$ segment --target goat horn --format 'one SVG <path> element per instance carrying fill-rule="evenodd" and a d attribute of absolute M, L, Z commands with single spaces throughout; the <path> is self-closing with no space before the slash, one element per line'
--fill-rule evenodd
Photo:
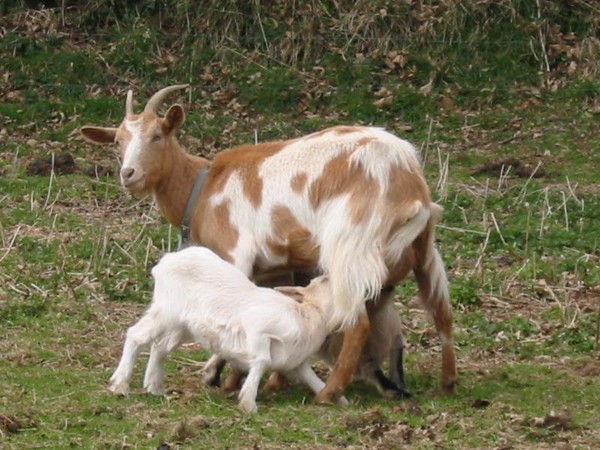
<path fill-rule="evenodd" d="M 164 101 L 167 95 L 176 90 L 184 89 L 190 86 L 187 84 L 183 84 L 181 85 L 175 85 L 163 88 L 154 94 L 148 101 L 145 107 L 144 111 L 157 113 L 159 108 Z"/>
<path fill-rule="evenodd" d="M 127 94 L 126 105 L 126 115 L 132 115 L 133 113 L 133 92 L 132 90 L 128 90 Z"/>

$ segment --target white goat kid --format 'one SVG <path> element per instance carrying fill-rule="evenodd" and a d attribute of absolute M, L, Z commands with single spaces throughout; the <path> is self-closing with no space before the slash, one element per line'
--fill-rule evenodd
<path fill-rule="evenodd" d="M 121 360 L 110 380 L 110 391 L 127 396 L 136 358 L 142 349 L 151 344 L 151 352 L 144 379 L 144 387 L 150 393 L 159 395 L 164 393 L 164 362 L 168 354 L 183 343 L 194 341 L 228 361 L 239 370 L 249 371 L 239 395 L 239 408 L 247 412 L 255 412 L 258 386 L 265 370 L 277 370 L 303 381 L 317 394 L 325 385 L 306 360 L 319 349 L 326 337 L 339 325 L 330 320 L 333 314 L 333 302 L 327 277 L 315 278 L 306 288 L 284 288 L 287 295 L 272 289 L 257 287 L 241 271 L 206 248 L 191 247 L 179 252 L 165 255 L 152 270 L 155 283 L 152 303 L 140 321 L 128 330 Z M 340 397 L 339 404 L 347 404 L 345 397 Z"/>

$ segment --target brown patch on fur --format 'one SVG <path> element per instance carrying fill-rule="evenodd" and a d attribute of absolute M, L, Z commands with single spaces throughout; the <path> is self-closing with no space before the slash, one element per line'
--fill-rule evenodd
<path fill-rule="evenodd" d="M 309 200 L 314 210 L 316 210 L 326 201 L 342 194 L 347 188 L 345 184 L 349 167 L 348 154 L 342 154 L 331 160 L 326 164 L 320 177 L 313 181 L 309 188 Z"/>
<path fill-rule="evenodd" d="M 392 234 L 402 227 L 418 213 L 419 202 L 424 207 L 428 207 L 432 205 L 428 186 L 420 173 L 412 172 L 400 167 L 394 167 L 390 169 L 390 176 L 386 198 L 387 211 L 384 212 L 383 220 L 385 229 L 389 230 L 389 234 L 386 239 L 391 238 Z M 414 265 L 414 260 L 400 261 L 398 268 L 390 268 L 390 283 L 394 284 L 402 280 L 410 269 L 406 267 Z M 410 250 L 408 248 L 405 252 L 408 259 Z"/>
<path fill-rule="evenodd" d="M 363 137 L 357 141 L 357 146 L 363 146 L 375 140 L 375 138 L 373 137 Z"/>
<path fill-rule="evenodd" d="M 293 141 L 276 141 L 255 145 L 242 145 L 220 153 L 217 155 L 212 163 L 211 170 L 206 182 L 206 186 L 212 186 L 209 195 L 222 191 L 230 176 L 236 172 L 240 175 L 243 185 L 244 194 L 256 209 L 261 206 L 262 200 L 263 183 L 258 173 L 259 167 L 264 160 L 278 152 Z"/>
<path fill-rule="evenodd" d="M 332 127 L 331 130 L 336 132 L 336 133 L 340 135 L 344 134 L 348 134 L 361 131 L 364 127 L 356 126 L 335 126 L 337 127 Z"/>
<path fill-rule="evenodd" d="M 152 168 L 152 173 L 148 175 L 149 183 L 153 183 L 155 199 L 161 211 L 169 222 L 178 227 L 180 226 L 191 191 L 200 169 L 207 166 L 207 161 L 202 158 L 190 155 L 180 148 L 174 137 L 165 138 L 162 158 L 154 158 L 160 163 Z M 192 239 L 197 240 L 201 225 L 204 221 L 204 212 L 199 213 L 200 209 L 204 210 L 205 202 L 198 202 L 191 216 L 190 225 Z"/>
<path fill-rule="evenodd" d="M 306 185 L 308 180 L 308 176 L 307 174 L 302 172 L 295 175 L 292 179 L 290 183 L 290 185 L 293 191 L 299 194 L 303 191 Z"/>
<path fill-rule="evenodd" d="M 295 228 L 302 227 L 298 221 L 293 214 L 290 209 L 282 205 L 278 205 L 272 208 L 271 215 L 271 220 L 272 218 L 274 236 L 281 240 L 285 239 L 289 230 Z"/>
<path fill-rule="evenodd" d="M 431 201 L 429 189 L 422 175 L 417 172 L 412 172 L 400 167 L 392 167 L 390 170 L 389 187 L 386 194 L 388 202 L 400 208 L 408 203 L 413 203 L 418 200 L 425 206 L 429 206 Z"/>
<path fill-rule="evenodd" d="M 379 187 L 377 181 L 367 176 L 359 166 L 350 163 L 350 154 L 346 153 L 335 157 L 326 164 L 322 173 L 310 186 L 309 197 L 312 207 L 316 210 L 326 201 L 346 193 L 350 194 L 349 210 L 348 212 L 353 223 L 359 224 L 372 214 L 372 202 L 379 194 Z"/>
<path fill-rule="evenodd" d="M 406 248 L 400 261 L 393 266 L 389 268 L 389 272 L 386 284 L 391 285 L 395 285 L 399 284 L 402 280 L 406 279 L 412 270 L 415 263 L 415 252 L 413 247 Z"/>
<path fill-rule="evenodd" d="M 233 225 L 230 220 L 230 200 L 226 200 L 207 210 L 203 208 L 196 208 L 196 215 L 200 209 L 203 219 L 200 223 L 201 228 L 199 231 L 197 227 L 191 227 L 191 237 L 193 241 L 201 243 L 212 250 L 222 258 L 231 263 L 234 262 L 229 252 L 235 248 L 237 244 L 239 236 L 239 232 Z"/>
<path fill-rule="evenodd" d="M 287 255 L 288 259 L 288 266 L 295 268 L 302 267 L 310 267 L 315 266 L 318 260 L 319 249 L 312 239 L 311 233 L 304 227 L 300 224 L 289 208 L 282 205 L 278 205 L 273 208 L 271 214 L 271 218 L 273 225 L 273 236 L 267 240 L 267 243 L 273 253 L 282 257 Z"/>
<path fill-rule="evenodd" d="M 313 241 L 311 233 L 306 228 L 297 228 L 290 231 L 288 235 L 289 244 L 289 250 L 288 263 L 293 268 L 299 268 L 314 267 L 318 264 L 319 248 Z"/>

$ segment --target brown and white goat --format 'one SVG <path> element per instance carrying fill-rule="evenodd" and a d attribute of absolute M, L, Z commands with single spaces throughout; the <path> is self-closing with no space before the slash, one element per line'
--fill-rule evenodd
<path fill-rule="evenodd" d="M 125 117 L 118 128 L 84 127 L 80 130 L 88 140 L 105 144 L 116 143 L 120 149 L 122 164 L 120 175 L 122 185 L 134 195 L 151 194 L 170 224 L 181 226 L 187 202 L 199 171 L 208 169 L 204 186 L 192 211 L 190 227 L 192 241 L 211 249 L 250 276 L 275 270 L 318 269 L 330 277 L 337 320 L 344 325 L 344 341 L 339 356 L 323 390 L 317 396 L 317 402 L 331 403 L 343 392 L 355 370 L 370 329 L 369 311 L 383 288 L 396 285 L 413 272 L 418 285 L 422 303 L 433 317 L 441 342 L 442 356 L 441 387 L 444 392 L 453 391 L 457 377 L 452 328 L 452 316 L 445 270 L 434 242 L 435 226 L 442 209 L 432 202 L 416 150 L 411 144 L 379 128 L 356 126 L 338 126 L 292 140 L 240 146 L 218 154 L 212 162 L 189 154 L 178 144 L 175 135 L 185 119 L 183 107 L 175 103 L 162 118 L 156 111 L 169 93 L 187 85 L 177 85 L 162 89 L 151 98 L 141 114 L 134 114 L 131 90 L 127 96 Z"/>

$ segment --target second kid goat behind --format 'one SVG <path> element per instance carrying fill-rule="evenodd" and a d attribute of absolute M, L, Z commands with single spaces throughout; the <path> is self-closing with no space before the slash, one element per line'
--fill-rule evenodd
<path fill-rule="evenodd" d="M 151 351 L 144 379 L 144 387 L 152 394 L 164 394 L 164 363 L 167 355 L 183 343 L 194 341 L 228 361 L 235 367 L 248 373 L 239 395 L 239 408 L 247 412 L 255 412 L 257 392 L 262 375 L 267 370 L 277 370 L 303 381 L 317 394 L 325 385 L 313 371 L 307 359 L 321 347 L 327 335 L 341 324 L 333 319 L 333 302 L 329 282 L 325 276 L 317 277 L 306 287 L 286 287 L 283 293 L 269 288 L 257 287 L 241 271 L 206 248 L 190 247 L 179 252 L 166 254 L 152 270 L 155 284 L 152 303 L 142 318 L 128 330 L 121 360 L 110 381 L 110 390 L 121 395 L 127 395 L 136 359 L 142 349 L 151 344 Z M 338 404 L 348 404 L 343 396 L 338 399 Z"/>

